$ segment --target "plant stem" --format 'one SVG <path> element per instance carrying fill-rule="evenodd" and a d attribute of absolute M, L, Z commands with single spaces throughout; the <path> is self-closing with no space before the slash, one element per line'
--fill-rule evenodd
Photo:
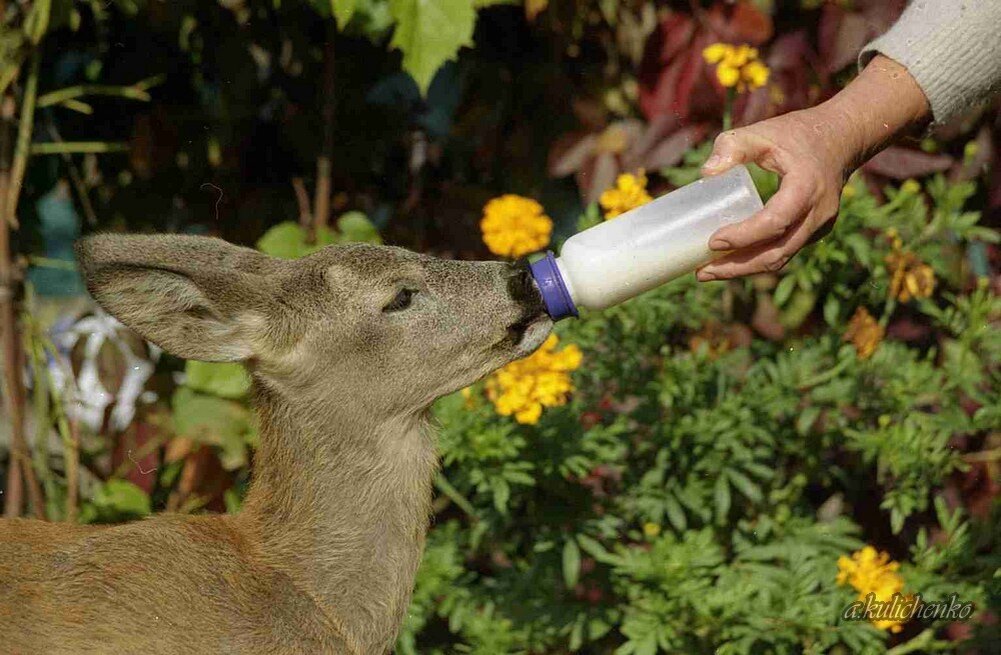
<path fill-rule="evenodd" d="M 76 153 L 83 153 L 87 154 L 121 152 L 127 151 L 129 147 L 128 143 L 114 142 L 63 142 L 53 143 L 49 142 L 31 144 L 29 150 L 30 155 L 46 155 Z"/>
<path fill-rule="evenodd" d="M 88 85 L 80 85 L 61 89 L 43 94 L 38 99 L 37 104 L 39 108 L 60 104 L 66 101 L 89 95 L 101 95 L 116 96 L 141 101 L 150 101 L 150 95 L 146 90 L 132 86 Z"/>
<path fill-rule="evenodd" d="M 11 254 L 10 232 L 19 197 L 20 182 L 26 165 L 27 145 L 18 144 L 12 168 L 9 163 L 9 138 L 8 125 L 13 119 L 15 106 L 12 99 L 3 96 L 0 101 L 2 115 L 0 119 L 0 327 L 4 365 L 4 400 L 10 420 L 11 432 L 11 459 L 9 467 L 7 493 L 4 509 L 5 516 L 20 516 L 23 503 L 23 492 L 26 485 L 34 516 L 43 519 L 44 505 L 43 496 L 31 460 L 24 433 L 25 396 L 21 374 L 21 341 L 15 304 L 16 272 Z M 24 124 L 32 121 L 26 110 L 34 111 L 34 94 L 37 86 L 38 58 L 35 54 L 32 63 L 31 73 L 26 88 L 22 108 L 20 137 L 24 130 Z M 30 141 L 31 132 L 29 127 L 26 138 Z M 14 177 L 19 169 L 21 178 Z"/>
<path fill-rule="evenodd" d="M 722 120 L 722 131 L 726 132 L 732 129 L 732 113 L 736 95 L 735 89 L 732 86 L 726 89 L 726 95 Z"/>
<path fill-rule="evenodd" d="M 40 55 L 37 50 L 32 55 L 28 77 L 25 86 L 19 118 L 19 126 L 7 196 L 7 219 L 12 227 L 17 228 L 16 212 L 30 152 L 34 121 L 35 105 L 37 90 Z"/>
<path fill-rule="evenodd" d="M 309 235 L 309 243 L 315 243 L 316 234 L 328 225 L 330 209 L 332 156 L 334 137 L 335 104 L 334 91 L 335 63 L 334 41 L 336 34 L 335 21 L 328 21 L 326 41 L 324 49 L 324 71 L 321 116 L 323 124 L 323 139 L 320 153 L 317 159 L 315 192 L 313 205 L 314 213 L 312 229 Z"/>
<path fill-rule="evenodd" d="M 62 390 L 58 388 L 50 370 L 46 367 L 39 373 L 44 375 L 59 433 L 62 441 L 67 492 L 64 520 L 71 523 L 76 523 L 79 488 L 79 430 L 77 420 L 68 418 L 66 411 Z M 39 342 L 42 350 L 41 358 L 44 363 L 46 351 L 53 362 L 59 363 L 59 354 L 54 344 L 46 338 L 44 334 L 39 333 Z M 67 366 L 67 379 L 73 380 L 71 367 Z"/>

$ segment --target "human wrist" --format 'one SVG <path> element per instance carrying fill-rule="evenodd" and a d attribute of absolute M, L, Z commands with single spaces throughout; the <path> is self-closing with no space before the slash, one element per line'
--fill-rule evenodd
<path fill-rule="evenodd" d="M 846 88 L 818 107 L 839 133 L 839 148 L 849 169 L 857 167 L 897 138 L 926 124 L 930 118 L 930 106 L 920 87 L 904 66 L 882 55 L 877 55 Z"/>

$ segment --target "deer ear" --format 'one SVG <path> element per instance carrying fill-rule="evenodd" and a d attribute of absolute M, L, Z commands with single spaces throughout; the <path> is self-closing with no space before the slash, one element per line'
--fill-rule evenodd
<path fill-rule="evenodd" d="M 76 246 L 77 256 L 89 291 L 100 306 L 148 340 L 182 358 L 209 361 L 240 361 L 254 356 L 267 314 L 266 271 L 274 260 L 261 253 L 212 238 L 171 235 L 149 236 L 97 235 L 79 241 Z"/>

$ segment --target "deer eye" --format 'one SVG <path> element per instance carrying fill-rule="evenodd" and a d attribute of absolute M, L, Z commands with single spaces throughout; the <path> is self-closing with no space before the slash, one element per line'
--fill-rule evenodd
<path fill-rule="evenodd" d="M 408 289 L 404 288 L 399 291 L 392 301 L 383 308 L 383 312 L 394 312 L 406 309 L 411 305 L 413 297 L 416 292 L 412 289 Z"/>

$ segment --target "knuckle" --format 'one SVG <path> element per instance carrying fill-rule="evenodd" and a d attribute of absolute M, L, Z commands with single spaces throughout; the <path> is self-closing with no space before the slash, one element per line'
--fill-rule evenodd
<path fill-rule="evenodd" d="M 776 272 L 782 269 L 789 259 L 789 255 L 781 252 L 771 256 L 764 264 L 764 267 L 767 272 Z"/>
<path fill-rule="evenodd" d="M 721 132 L 714 140 L 714 145 L 718 146 L 736 142 L 739 137 L 738 130 L 727 130 L 729 131 Z"/>

